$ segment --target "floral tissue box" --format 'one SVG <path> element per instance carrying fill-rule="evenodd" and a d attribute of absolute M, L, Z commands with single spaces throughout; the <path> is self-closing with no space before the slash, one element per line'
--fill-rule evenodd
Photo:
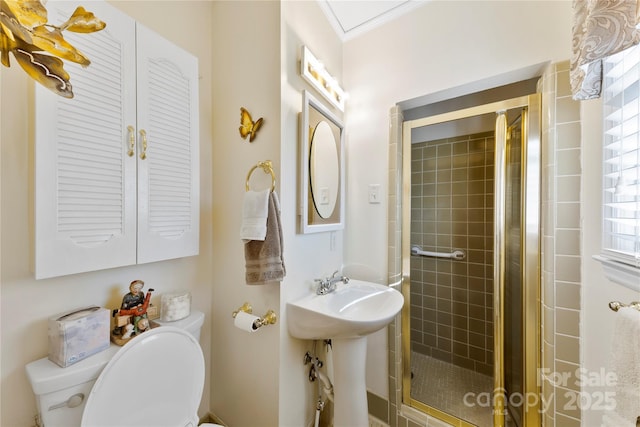
<path fill-rule="evenodd" d="M 110 313 L 109 309 L 94 306 L 74 310 L 54 316 L 49 319 L 48 332 L 49 348 L 48 359 L 65 368 L 94 354 L 107 349 L 110 344 Z"/>

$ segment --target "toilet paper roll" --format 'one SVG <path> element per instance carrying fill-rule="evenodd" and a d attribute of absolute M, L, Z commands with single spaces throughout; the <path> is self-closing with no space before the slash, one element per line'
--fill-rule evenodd
<path fill-rule="evenodd" d="M 238 328 L 244 331 L 249 332 L 254 332 L 258 329 L 255 325 L 255 321 L 259 319 L 258 317 L 247 313 L 243 311 L 239 311 L 236 315 L 234 321 L 234 325 Z"/>

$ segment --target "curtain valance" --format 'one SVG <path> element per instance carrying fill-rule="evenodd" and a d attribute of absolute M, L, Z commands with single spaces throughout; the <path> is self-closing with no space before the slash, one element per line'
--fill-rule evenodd
<path fill-rule="evenodd" d="M 574 16 L 573 27 L 572 53 L 570 75 L 573 98 L 579 100 L 598 98 L 600 95 L 602 79 L 602 59 L 619 52 L 640 42 L 640 30 L 636 27 L 639 21 L 638 14 L 639 0 L 573 0 L 573 12 Z"/>

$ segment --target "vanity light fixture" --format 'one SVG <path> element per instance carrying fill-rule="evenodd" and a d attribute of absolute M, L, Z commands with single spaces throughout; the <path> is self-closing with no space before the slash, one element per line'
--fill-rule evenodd
<path fill-rule="evenodd" d="M 344 111 L 345 102 L 347 95 L 338 82 L 325 68 L 321 61 L 314 56 L 306 46 L 302 46 L 301 51 L 301 67 L 300 72 L 303 78 L 308 82 L 336 107 L 342 111 Z"/>

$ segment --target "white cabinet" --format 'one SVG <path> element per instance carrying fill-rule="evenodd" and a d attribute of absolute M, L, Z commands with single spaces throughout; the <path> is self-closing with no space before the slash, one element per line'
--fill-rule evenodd
<path fill-rule="evenodd" d="M 74 99 L 65 99 L 36 84 L 35 124 L 35 276 L 42 278 L 195 255 L 199 251 L 198 63 L 195 57 L 162 38 L 105 2 L 92 2 L 87 8 L 108 24 L 105 30 L 91 34 L 64 33 L 66 38 L 93 62 L 86 69 L 67 62 L 65 67 L 71 76 Z M 71 14 L 76 5 L 64 2 L 47 2 L 50 22 L 61 22 Z"/>

